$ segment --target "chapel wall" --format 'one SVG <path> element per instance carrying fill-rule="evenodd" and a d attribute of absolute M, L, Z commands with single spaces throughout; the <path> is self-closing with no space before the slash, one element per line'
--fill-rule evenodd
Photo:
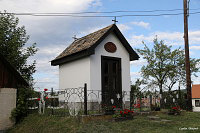
<path fill-rule="evenodd" d="M 101 90 L 101 56 L 109 56 L 114 57 L 121 58 L 122 77 L 122 90 L 125 91 L 130 91 L 130 80 L 131 82 L 130 75 L 130 59 L 128 51 L 125 48 L 117 37 L 114 33 L 110 33 L 95 49 L 95 54 L 91 55 L 90 58 L 90 65 L 91 65 L 90 69 L 91 73 L 90 77 L 91 81 L 91 89 L 96 90 Z M 115 53 L 111 53 L 107 52 L 104 48 L 104 44 L 108 43 L 106 42 L 112 42 L 116 45 L 117 49 Z"/>

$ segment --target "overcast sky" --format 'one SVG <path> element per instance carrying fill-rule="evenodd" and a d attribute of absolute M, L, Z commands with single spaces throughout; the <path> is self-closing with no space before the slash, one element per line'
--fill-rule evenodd
<path fill-rule="evenodd" d="M 69 17 L 56 17 L 22 16 L 17 16 L 20 20 L 20 26 L 24 25 L 30 38 L 27 46 L 35 42 L 36 42 L 39 49 L 38 53 L 31 59 L 36 59 L 37 63 L 37 71 L 34 75 L 35 81 L 36 82 L 35 87 L 44 88 L 52 88 L 58 89 L 58 67 L 52 66 L 50 65 L 50 61 L 56 57 L 61 52 L 73 41 L 72 37 L 75 36 L 80 37 L 111 24 L 113 18 L 91 18 Z M 131 11 L 157 10 L 182 9 L 183 5 L 181 0 L 140 0 L 136 1 L 130 0 L 0 0 L 0 11 L 4 11 L 18 13 L 49 13 L 72 12 L 76 12 L 97 11 L 101 12 L 106 11 L 133 10 Z M 168 45 L 172 45 L 174 49 L 180 47 L 184 48 L 183 31 L 183 15 L 174 16 L 168 15 L 157 17 L 125 17 L 117 18 L 118 22 L 117 25 L 120 29 L 133 48 L 142 48 L 143 46 L 141 42 L 143 41 L 150 47 L 152 47 L 152 41 L 156 34 L 159 40 L 163 40 Z M 193 58 L 200 58 L 200 14 L 194 14 L 189 16 L 189 30 L 190 56 Z M 131 80 L 134 82 L 136 78 L 140 78 L 140 67 L 146 63 L 141 57 L 140 60 L 136 61 L 130 63 L 131 67 Z M 200 12 L 200 0 L 190 0 L 190 6 L 191 12 Z M 161 14 L 165 13 L 170 14 L 183 12 L 181 10 L 175 10 L 177 11 L 164 12 L 140 13 L 122 13 L 125 14 Z M 196 78 L 192 78 L 195 84 L 200 84 L 200 77 Z M 121 14 L 114 13 L 112 14 L 91 14 L 94 15 L 123 15 Z"/>

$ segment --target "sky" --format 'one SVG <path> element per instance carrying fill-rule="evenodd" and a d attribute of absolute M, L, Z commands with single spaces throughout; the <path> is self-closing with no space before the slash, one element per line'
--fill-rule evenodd
<path fill-rule="evenodd" d="M 59 73 L 58 66 L 51 66 L 50 61 L 60 54 L 66 47 L 73 42 L 73 36 L 81 37 L 113 23 L 112 21 L 113 17 L 105 17 L 91 18 L 83 17 L 39 16 L 16 16 L 20 19 L 19 26 L 24 25 L 30 38 L 26 46 L 30 46 L 31 44 L 36 43 L 39 50 L 35 56 L 30 58 L 29 62 L 36 60 L 37 63 L 36 68 L 36 72 L 33 76 L 35 80 L 35 88 L 38 90 L 46 88 L 51 89 L 49 88 L 59 89 L 58 77 Z M 159 11 L 142 13 L 140 12 L 132 12 L 101 14 L 103 13 L 95 14 L 88 14 L 91 15 L 108 15 L 115 16 L 131 14 L 155 14 L 167 14 L 182 13 L 183 4 L 183 0 L 140 0 L 136 1 L 132 0 L 0 0 L 0 12 L 5 11 L 15 13 L 64 13 L 68 12 L 72 13 L 83 12 L 129 11 L 138 11 L 161 10 L 179 9 L 180 10 L 168 11 Z M 153 44 L 153 40 L 156 36 L 160 40 L 164 40 L 165 44 L 172 45 L 172 49 L 180 48 L 184 48 L 183 31 L 183 15 L 164 15 L 155 17 L 151 16 L 146 17 L 142 16 L 137 16 L 117 17 L 117 25 L 125 37 L 133 48 L 143 48 L 142 40 L 148 47 L 152 48 Z M 189 33 L 190 55 L 191 58 L 200 58 L 200 14 L 191 14 L 188 19 L 189 23 Z M 130 62 L 131 70 L 131 80 L 133 84 L 137 78 L 141 78 L 140 73 L 141 67 L 147 63 L 144 59 L 140 58 L 139 60 Z M 190 0 L 190 13 L 196 12 L 200 12 L 200 0 Z M 199 77 L 197 78 L 192 77 L 193 84 L 200 84 L 200 74 L 198 73 Z"/>

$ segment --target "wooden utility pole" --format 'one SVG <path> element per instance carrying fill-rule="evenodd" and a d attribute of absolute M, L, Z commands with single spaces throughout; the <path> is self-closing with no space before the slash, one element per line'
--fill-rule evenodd
<path fill-rule="evenodd" d="M 190 66 L 189 52 L 189 48 L 188 33 L 188 15 L 189 17 L 188 10 L 188 6 L 187 3 L 188 5 L 187 1 L 188 2 L 187 0 L 183 0 L 184 6 L 184 33 L 185 49 L 185 61 L 186 75 L 187 95 L 187 101 L 188 111 L 192 111 L 192 106 L 191 91 L 191 81 Z"/>

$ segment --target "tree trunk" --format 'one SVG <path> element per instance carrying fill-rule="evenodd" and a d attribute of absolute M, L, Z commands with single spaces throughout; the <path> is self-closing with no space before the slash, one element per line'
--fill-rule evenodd
<path fill-rule="evenodd" d="M 161 96 L 160 99 L 160 109 L 164 108 L 163 107 L 163 101 L 162 98 L 163 100 L 162 95 L 163 94 L 162 87 L 162 83 L 160 83 L 159 87 Z"/>

